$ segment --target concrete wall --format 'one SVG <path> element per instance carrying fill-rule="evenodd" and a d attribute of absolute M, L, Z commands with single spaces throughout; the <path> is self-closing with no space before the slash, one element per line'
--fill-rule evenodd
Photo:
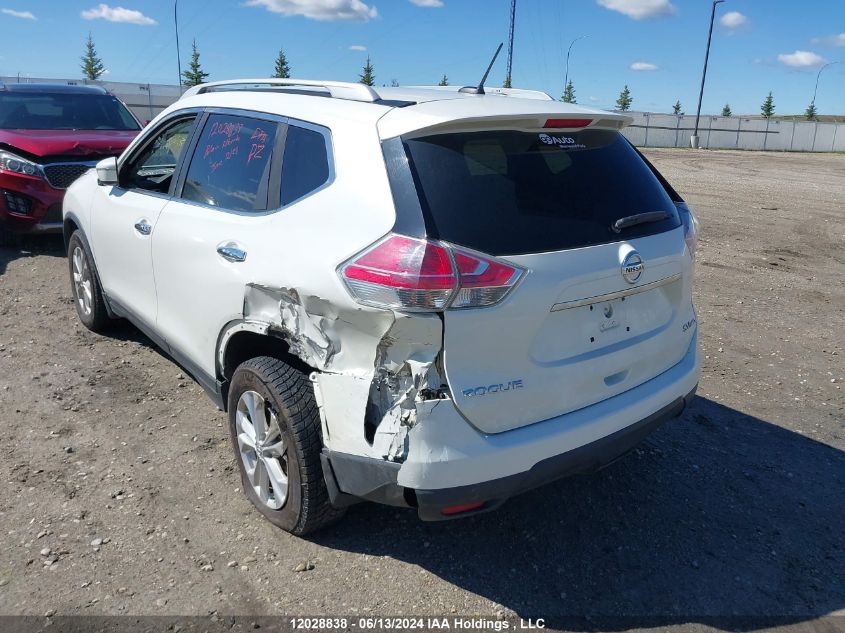
<path fill-rule="evenodd" d="M 704 148 L 818 152 L 845 151 L 845 123 L 832 123 L 741 117 L 701 116 L 699 124 L 700 146 Z M 672 115 L 638 112 L 628 112 L 634 119 L 634 123 L 622 132 L 635 145 L 641 147 L 689 147 L 691 136 L 695 128 L 695 115 Z"/>

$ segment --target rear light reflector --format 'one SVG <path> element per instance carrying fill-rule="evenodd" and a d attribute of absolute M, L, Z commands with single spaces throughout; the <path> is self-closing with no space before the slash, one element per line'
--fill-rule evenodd
<path fill-rule="evenodd" d="M 340 266 L 338 272 L 352 296 L 360 303 L 409 311 L 440 311 L 448 307 L 463 308 L 491 306 L 499 302 L 509 293 L 524 274 L 525 270 L 499 260 L 435 241 L 392 234 Z"/>
<path fill-rule="evenodd" d="M 485 502 L 484 501 L 475 502 L 447 507 L 441 509 L 441 515 L 450 516 L 467 512 L 478 509 L 484 506 Z"/>
<path fill-rule="evenodd" d="M 676 206 L 683 222 L 684 230 L 684 237 L 691 256 L 694 260 L 697 245 L 699 229 L 699 221 L 693 211 L 685 203 L 681 203 Z"/>
<path fill-rule="evenodd" d="M 581 128 L 589 126 L 594 120 L 587 118 L 549 118 L 543 127 L 547 129 L 554 128 Z"/>

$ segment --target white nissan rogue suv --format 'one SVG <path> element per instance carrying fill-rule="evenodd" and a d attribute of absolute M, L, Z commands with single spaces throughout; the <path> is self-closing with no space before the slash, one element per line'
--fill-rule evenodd
<path fill-rule="evenodd" d="M 64 227 L 75 307 L 84 326 L 101 333 L 116 316 L 129 319 L 198 381 L 227 416 L 246 495 L 271 522 L 297 535 L 310 532 L 341 516 L 344 507 L 361 499 L 414 508 L 423 520 L 447 519 L 495 509 L 507 498 L 569 474 L 594 470 L 623 455 L 658 425 L 681 412 L 694 394 L 699 376 L 696 316 L 691 298 L 697 220 L 671 186 L 620 133 L 628 117 L 554 101 L 541 92 L 495 89 L 374 88 L 352 83 L 263 79 L 213 83 L 193 88 L 152 122 L 118 159 L 105 159 L 70 188 L 64 201 Z"/>

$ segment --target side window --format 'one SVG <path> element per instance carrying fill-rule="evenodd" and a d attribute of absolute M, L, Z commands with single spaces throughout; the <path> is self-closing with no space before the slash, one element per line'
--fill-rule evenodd
<path fill-rule="evenodd" d="M 169 125 L 154 138 L 137 156 L 130 159 L 129 165 L 122 174 L 122 184 L 125 188 L 138 189 L 163 193 L 168 192 L 175 170 L 185 146 L 196 116 L 194 115 L 177 121 Z"/>
<path fill-rule="evenodd" d="M 322 133 L 293 124 L 289 125 L 285 142 L 285 148 L 281 179 L 281 205 L 286 205 L 302 197 L 320 187 L 327 182 L 330 176 L 329 162 L 326 137 Z"/>
<path fill-rule="evenodd" d="M 181 198 L 220 208 L 243 211 L 258 211 L 267 209 L 269 173 L 272 153 L 279 125 L 273 122 L 245 117 L 213 113 L 208 119 L 197 143 L 186 177 Z"/>

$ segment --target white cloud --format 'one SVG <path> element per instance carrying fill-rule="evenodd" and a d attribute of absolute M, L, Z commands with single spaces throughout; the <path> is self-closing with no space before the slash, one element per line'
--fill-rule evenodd
<path fill-rule="evenodd" d="M 361 45 L 352 45 L 348 47 L 350 51 L 366 51 L 368 47 Z"/>
<path fill-rule="evenodd" d="M 787 66 L 798 68 L 803 68 L 819 66 L 828 61 L 814 52 L 797 50 L 793 53 L 785 54 L 779 54 L 777 59 L 781 63 Z"/>
<path fill-rule="evenodd" d="M 5 8 L 1 8 L 0 11 L 4 14 L 14 17 L 24 19 L 35 20 L 37 19 L 32 12 L 28 11 L 19 11 Z"/>
<path fill-rule="evenodd" d="M 414 4 L 418 6 L 425 7 L 438 8 L 444 6 L 443 0 L 409 0 Z"/>
<path fill-rule="evenodd" d="M 82 11 L 81 15 L 85 20 L 103 19 L 107 21 L 121 23 L 127 23 L 139 25 L 154 25 L 158 23 L 154 20 L 146 16 L 141 12 L 136 10 L 119 7 L 111 7 L 106 4 L 99 4 L 97 7 Z"/>
<path fill-rule="evenodd" d="M 670 15 L 674 14 L 677 10 L 670 0 L 597 0 L 598 4 L 610 10 L 616 11 L 636 20 Z"/>
<path fill-rule="evenodd" d="M 652 63 L 644 62 L 635 62 L 630 65 L 630 69 L 636 71 L 654 71 L 658 70 L 658 66 Z"/>
<path fill-rule="evenodd" d="M 845 32 L 825 37 L 813 38 L 811 41 L 816 44 L 822 44 L 832 46 L 845 47 Z"/>
<path fill-rule="evenodd" d="M 738 28 L 747 24 L 748 21 L 745 15 L 736 11 L 731 11 L 724 14 L 719 21 L 721 25 L 727 28 L 732 29 Z"/>
<path fill-rule="evenodd" d="M 262 7 L 274 13 L 278 13 L 284 16 L 301 16 L 320 21 L 367 21 L 378 16 L 376 6 L 369 6 L 361 0 L 247 0 L 246 5 Z"/>

